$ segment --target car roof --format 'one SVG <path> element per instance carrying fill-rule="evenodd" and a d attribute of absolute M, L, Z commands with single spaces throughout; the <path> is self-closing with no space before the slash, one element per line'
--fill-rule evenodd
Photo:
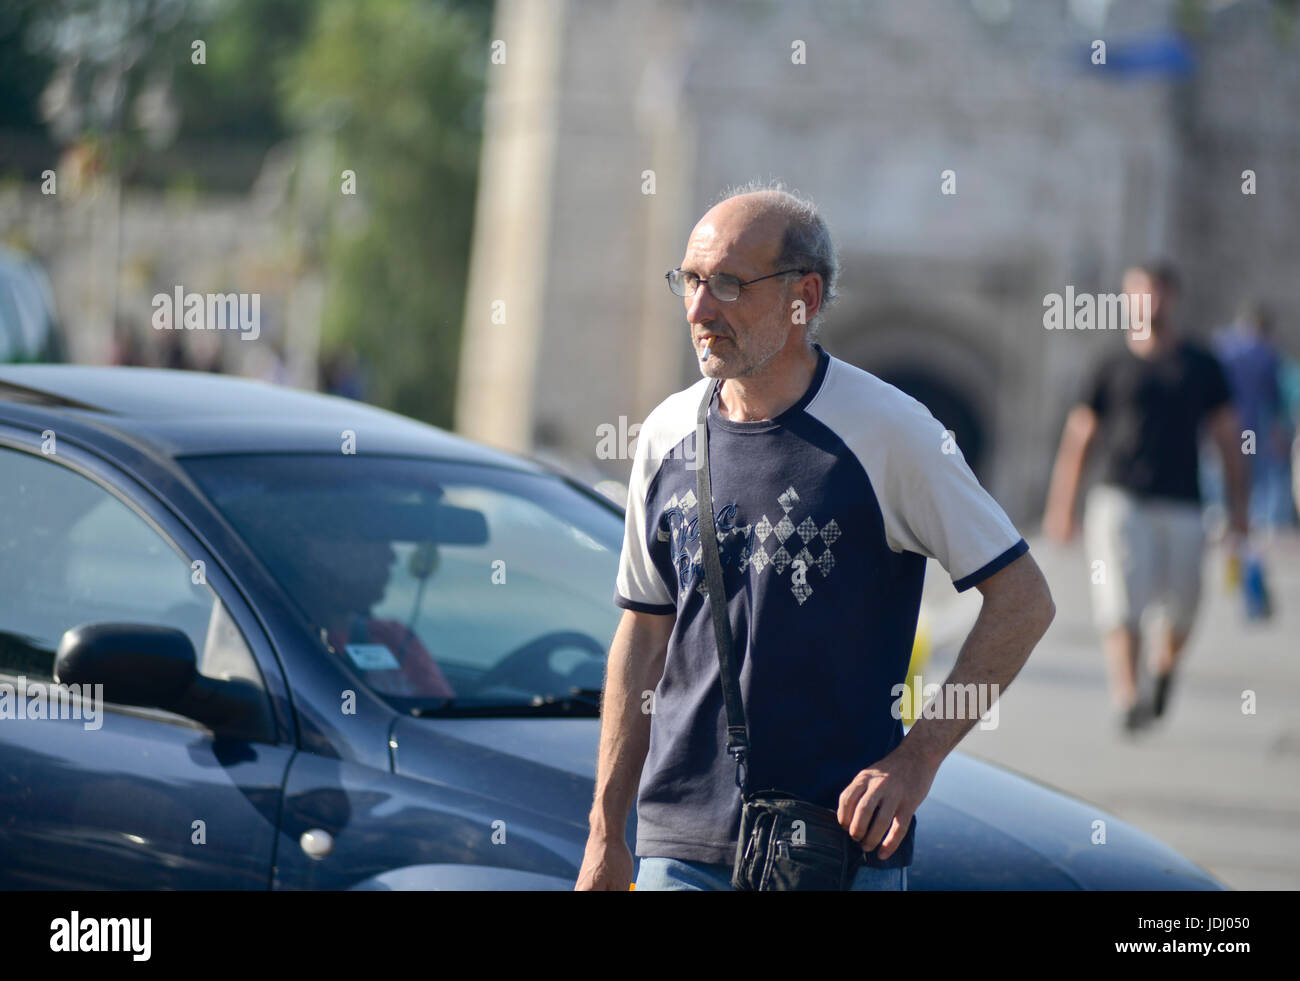
<path fill-rule="evenodd" d="M 135 367 L 28 364 L 0 366 L 0 401 L 35 407 L 43 414 L 91 424 L 95 428 L 112 432 L 165 457 L 246 453 L 341 452 L 345 432 L 351 432 L 356 453 L 425 456 L 542 472 L 547 469 L 523 458 L 476 443 L 446 431 L 361 402 L 238 377 L 210 373 Z"/>

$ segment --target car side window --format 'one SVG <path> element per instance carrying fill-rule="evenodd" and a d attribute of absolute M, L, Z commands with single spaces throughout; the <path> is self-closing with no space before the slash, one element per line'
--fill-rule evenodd
<path fill-rule="evenodd" d="M 249 647 L 221 600 L 206 582 L 206 570 L 193 564 L 145 518 L 99 484 L 65 466 L 29 453 L 0 448 L 0 599 L 0 672 L 42 681 L 51 681 L 56 651 L 63 633 L 73 627 L 96 622 L 119 622 L 167 626 L 183 631 L 193 643 L 201 675 L 224 680 L 239 678 L 265 688 Z"/>

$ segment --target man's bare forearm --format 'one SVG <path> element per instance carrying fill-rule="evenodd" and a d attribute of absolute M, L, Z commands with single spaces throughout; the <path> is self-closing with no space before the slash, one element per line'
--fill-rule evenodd
<path fill-rule="evenodd" d="M 1046 508 L 1047 512 L 1065 519 L 1073 515 L 1082 479 L 1084 464 L 1096 430 L 1096 418 L 1090 411 L 1077 406 L 1068 416 L 1052 471 Z"/>
<path fill-rule="evenodd" d="M 978 586 L 985 595 L 979 615 L 944 685 L 987 685 L 990 696 L 987 704 L 992 704 L 1015 678 L 1052 621 L 1056 611 L 1045 580 L 1033 558 L 1025 554 Z M 929 760 L 936 768 L 979 719 L 973 718 L 936 718 L 918 718 L 905 736 L 902 746 Z"/>
<path fill-rule="evenodd" d="M 591 835 L 622 840 L 648 750 L 651 723 L 650 702 L 644 693 L 653 692 L 662 676 L 668 642 L 675 616 L 629 613 L 624 614 L 617 629 L 609 654 L 601 715 L 601 731 L 594 800 L 589 819 Z"/>
<path fill-rule="evenodd" d="M 1083 468 L 1084 456 L 1083 449 L 1077 440 L 1067 435 L 1062 441 L 1053 468 L 1050 480 L 1047 507 L 1047 511 L 1057 511 L 1064 515 L 1072 515 L 1075 509 Z"/>
<path fill-rule="evenodd" d="M 1243 536 L 1249 533 L 1249 512 L 1250 474 L 1240 450 L 1240 445 L 1230 439 L 1221 451 L 1224 467 L 1230 526 L 1232 530 Z"/>

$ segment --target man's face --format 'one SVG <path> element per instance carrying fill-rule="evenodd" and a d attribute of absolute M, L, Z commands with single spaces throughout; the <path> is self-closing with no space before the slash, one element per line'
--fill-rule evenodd
<path fill-rule="evenodd" d="M 301 564 L 295 571 L 302 600 L 312 615 L 324 621 L 351 613 L 366 613 L 385 596 L 395 555 L 389 543 L 343 539 L 339 541 L 310 537 L 300 544 Z"/>
<path fill-rule="evenodd" d="M 1146 272 L 1138 269 L 1130 269 L 1123 276 L 1122 291 L 1128 295 L 1131 324 L 1131 328 L 1126 338 L 1132 346 L 1145 344 L 1149 337 L 1152 324 L 1163 323 L 1168 313 L 1171 298 L 1168 292 Z M 1149 302 L 1150 323 L 1139 324 L 1138 312 L 1144 309 L 1142 305 Z"/>
<path fill-rule="evenodd" d="M 734 199 L 718 205 L 704 216 L 691 234 L 681 268 L 700 277 L 701 282 L 694 295 L 684 298 L 687 319 L 698 357 L 707 344 L 711 355 L 700 364 L 704 375 L 716 378 L 744 377 L 757 372 L 784 348 L 794 330 L 787 277 L 776 277 L 743 287 L 736 301 L 718 301 L 703 281 L 715 273 L 729 273 L 744 282 L 773 273 L 783 227 L 781 220 L 771 216 L 751 219 Z"/>

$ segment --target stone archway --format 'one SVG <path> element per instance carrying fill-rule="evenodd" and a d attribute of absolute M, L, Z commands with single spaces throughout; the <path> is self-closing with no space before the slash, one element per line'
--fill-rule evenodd
<path fill-rule="evenodd" d="M 951 331 L 913 311 L 902 317 L 865 317 L 857 321 L 867 326 L 849 331 L 832 331 L 828 324 L 826 345 L 839 357 L 864 369 L 921 401 L 946 428 L 952 430 L 964 457 L 983 484 L 987 482 L 996 464 L 996 415 L 992 396 L 996 389 L 996 372 L 987 352 L 974 344 L 969 336 Z"/>

